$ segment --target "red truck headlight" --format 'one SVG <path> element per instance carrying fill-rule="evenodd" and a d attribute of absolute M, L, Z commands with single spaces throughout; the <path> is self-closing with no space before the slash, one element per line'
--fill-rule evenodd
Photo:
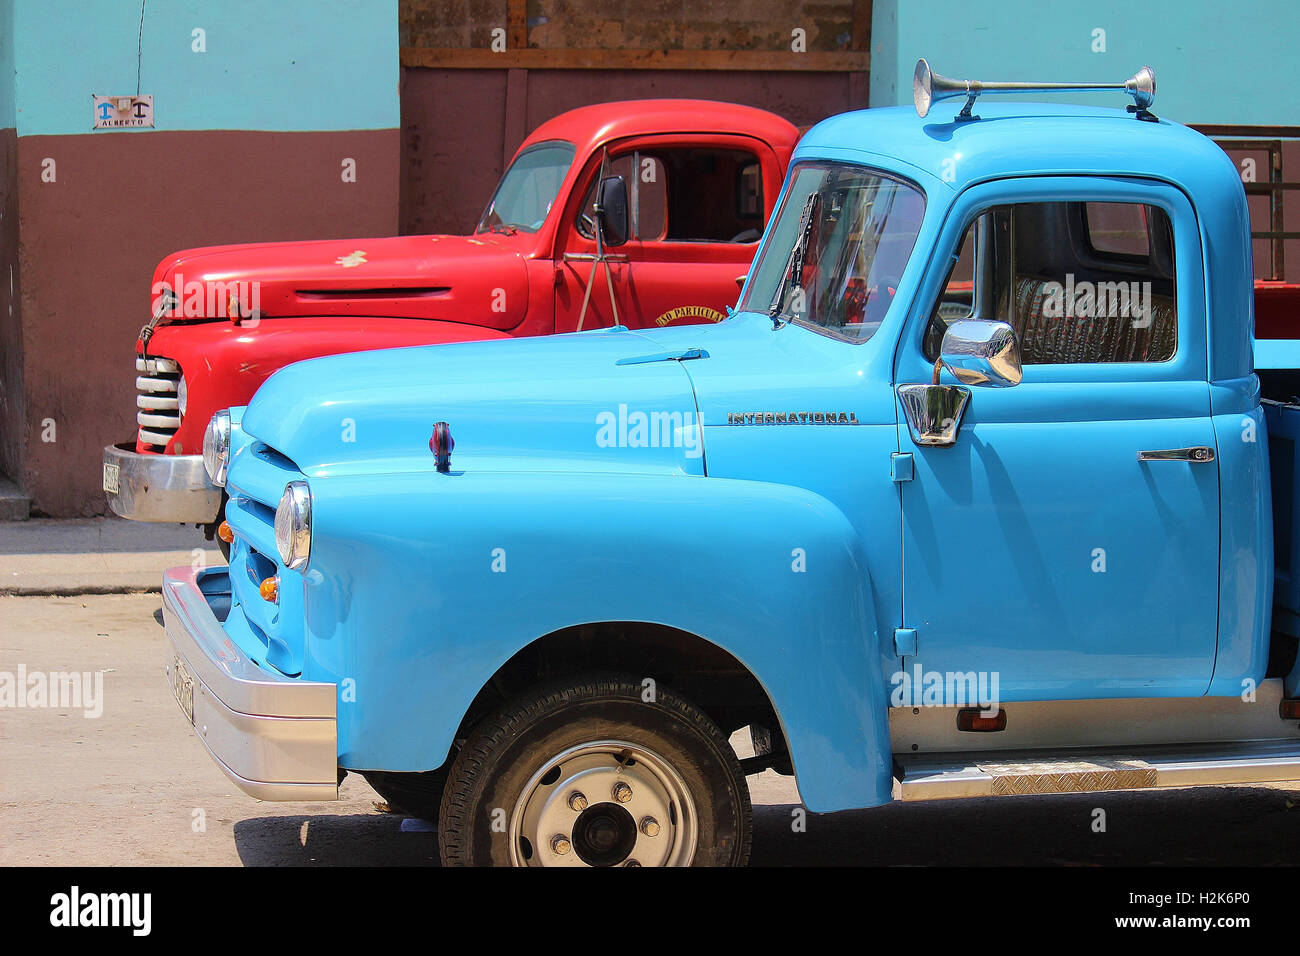
<path fill-rule="evenodd" d="M 223 409 L 214 414 L 206 428 L 203 440 L 203 458 L 205 469 L 212 483 L 219 487 L 224 487 L 226 480 L 226 473 L 229 462 L 231 439 L 231 419 L 228 410 Z"/>

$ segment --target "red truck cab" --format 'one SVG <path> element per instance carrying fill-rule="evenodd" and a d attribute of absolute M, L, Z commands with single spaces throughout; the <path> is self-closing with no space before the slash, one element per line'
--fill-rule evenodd
<path fill-rule="evenodd" d="M 734 302 L 776 198 L 799 133 L 791 123 L 765 110 L 714 101 L 666 99 L 616 102 L 574 109 L 542 124 L 523 143 L 499 182 L 474 233 L 211 246 L 175 252 L 156 268 L 151 291 L 152 316 L 136 343 L 137 432 L 134 441 L 105 447 L 102 484 L 113 512 L 129 519 L 204 524 L 211 536 L 222 508 L 221 491 L 209 482 L 201 461 L 202 434 L 214 411 L 246 403 L 271 373 L 295 361 L 342 352 L 574 331 L 622 324 L 636 329 L 719 321 Z M 622 175 L 628 200 L 628 240 L 614 249 L 597 247 L 593 204 L 599 179 Z"/>

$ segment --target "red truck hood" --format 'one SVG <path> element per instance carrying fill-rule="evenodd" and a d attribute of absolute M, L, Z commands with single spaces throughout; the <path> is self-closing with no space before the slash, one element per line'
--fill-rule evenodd
<path fill-rule="evenodd" d="M 182 318 L 227 318 L 228 294 L 237 294 L 245 311 L 255 309 L 267 320 L 288 316 L 355 315 L 437 319 L 506 330 L 520 324 L 528 308 L 528 286 L 525 255 L 531 251 L 532 235 L 488 233 L 474 236 L 419 236 L 227 245 L 182 250 L 165 258 L 155 270 L 151 295 L 157 297 L 164 282 L 179 295 Z"/>

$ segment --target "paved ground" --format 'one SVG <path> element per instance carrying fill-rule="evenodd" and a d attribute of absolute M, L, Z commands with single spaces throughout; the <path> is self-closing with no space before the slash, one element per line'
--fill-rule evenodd
<path fill-rule="evenodd" d="M 58 520 L 38 519 L 16 522 L 0 522 L 0 594 L 79 594 L 158 590 L 162 568 L 204 562 L 204 566 L 224 563 L 219 551 L 193 526 L 130 522 L 114 516 L 88 519 Z"/>
<path fill-rule="evenodd" d="M 337 803 L 288 805 L 253 802 L 227 782 L 182 720 L 163 679 L 164 637 L 157 594 L 116 594 L 76 597 L 0 596 L 0 671 L 104 671 L 102 717 L 87 720 L 80 712 L 52 709 L 0 709 L 0 864 L 169 864 L 260 865 L 437 864 L 436 836 L 423 824 L 377 809 L 378 798 L 361 779 L 349 777 Z M 770 772 L 751 779 L 756 807 L 754 863 L 763 865 L 964 864 L 1294 864 L 1300 861 L 1300 793 L 1268 788 L 1222 788 L 1193 792 L 1043 797 L 896 805 L 869 811 L 807 816 L 805 830 L 794 829 L 797 795 L 790 780 Z M 1092 832 L 1093 810 L 1106 810 L 1106 833 Z"/>

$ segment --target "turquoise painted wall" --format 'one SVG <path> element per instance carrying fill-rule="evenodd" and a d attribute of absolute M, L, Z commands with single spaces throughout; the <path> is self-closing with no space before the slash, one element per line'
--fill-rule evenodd
<path fill-rule="evenodd" d="M 870 102 L 875 106 L 911 103 L 911 79 L 916 60 L 923 55 L 937 72 L 957 79 L 1119 82 L 1149 64 L 1158 76 L 1154 113 L 1188 124 L 1300 125 L 1300 3 L 1295 0 L 1249 0 L 1235 3 L 1218 0 L 1095 0 L 1085 3 L 1050 0 L 1003 0 L 981 3 L 958 0 L 874 0 Z M 1034 99 L 1119 105 L 1130 101 L 1118 95 L 1078 94 Z M 1093 29 L 1105 29 L 1106 53 L 1092 53 Z"/>
<path fill-rule="evenodd" d="M 14 49 L 12 40 L 14 11 L 13 0 L 0 0 L 0 129 L 15 127 L 14 92 Z"/>
<path fill-rule="evenodd" d="M 399 59 L 396 0 L 146 0 L 141 34 L 141 3 L 136 0 L 2 0 L 14 10 L 17 128 L 20 135 L 88 133 L 92 126 L 92 94 L 125 95 L 137 92 L 137 50 L 143 47 L 139 63 L 139 92 L 153 95 L 157 130 L 221 129 L 295 131 L 397 128 L 399 124 Z M 193 52 L 193 29 L 206 30 L 206 53 Z"/>

